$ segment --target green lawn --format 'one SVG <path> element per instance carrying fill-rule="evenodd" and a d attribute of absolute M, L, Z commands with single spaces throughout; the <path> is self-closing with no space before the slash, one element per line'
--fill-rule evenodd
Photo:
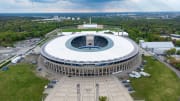
<path fill-rule="evenodd" d="M 136 92 L 131 95 L 136 99 L 143 99 L 146 101 L 179 101 L 180 97 L 180 79 L 176 76 L 174 72 L 173 72 L 164 65 L 158 61 L 156 60 L 154 60 L 150 57 L 145 57 L 145 60 L 147 60 L 147 63 L 145 67 L 145 71 L 151 74 L 152 76 L 149 78 L 143 78 L 145 77 L 138 79 L 131 79 L 132 83 L 132 85 L 134 88 Z"/>
<path fill-rule="evenodd" d="M 27 64 L 19 64 L 15 66 L 10 66 L 10 68 L 9 70 L 4 72 L 2 71 L 0 71 L 0 101 L 41 101 L 42 93 L 44 89 L 44 87 L 48 82 L 49 81 L 42 78 L 37 77 L 33 72 L 35 67 L 33 65 Z"/>

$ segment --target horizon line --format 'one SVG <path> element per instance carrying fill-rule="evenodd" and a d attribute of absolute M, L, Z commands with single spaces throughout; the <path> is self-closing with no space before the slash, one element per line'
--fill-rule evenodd
<path fill-rule="evenodd" d="M 17 13 L 15 14 L 20 13 L 28 13 L 26 14 L 30 13 L 28 14 L 33 13 L 180 13 L 180 11 L 129 11 L 125 12 L 0 12 L 0 14 L 11 14 L 15 13 L 13 14 Z"/>

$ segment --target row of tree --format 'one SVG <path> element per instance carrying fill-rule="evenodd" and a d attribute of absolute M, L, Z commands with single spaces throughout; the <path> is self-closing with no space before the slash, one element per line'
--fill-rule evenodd
<path fill-rule="evenodd" d="M 171 57 L 170 57 L 168 61 L 169 61 L 170 64 L 179 70 L 180 70 L 180 60 L 175 59 L 177 58 Z"/>
<path fill-rule="evenodd" d="M 173 49 L 170 49 L 166 51 L 165 50 L 165 54 L 169 56 L 172 55 L 180 55 L 180 50 L 176 50 L 176 48 L 171 48 Z"/>

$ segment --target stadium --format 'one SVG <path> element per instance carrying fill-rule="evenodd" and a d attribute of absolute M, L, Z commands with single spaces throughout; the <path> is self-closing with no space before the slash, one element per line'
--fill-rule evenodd
<path fill-rule="evenodd" d="M 49 72 L 66 75 L 69 76 L 99 76 L 116 74 L 129 72 L 135 69 L 141 62 L 141 56 L 139 52 L 139 49 L 136 43 L 130 39 L 125 37 L 112 35 L 113 34 L 95 33 L 91 33 L 85 32 L 87 33 L 71 34 L 73 35 L 61 36 L 56 38 L 50 41 L 43 45 L 41 51 L 40 60 L 43 65 L 44 68 Z"/>

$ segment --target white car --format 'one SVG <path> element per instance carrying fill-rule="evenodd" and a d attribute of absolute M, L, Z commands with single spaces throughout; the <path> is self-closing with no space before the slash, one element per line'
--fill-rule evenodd
<path fill-rule="evenodd" d="M 137 75 L 130 73 L 129 76 L 133 78 L 140 78 L 141 76 L 142 75 Z"/>
<path fill-rule="evenodd" d="M 140 78 L 141 76 L 141 74 L 135 71 L 131 71 L 133 72 L 131 74 L 135 75 L 135 78 Z"/>
<path fill-rule="evenodd" d="M 147 77 L 152 76 L 148 73 L 144 72 L 140 72 L 141 75 Z"/>
<path fill-rule="evenodd" d="M 129 77 L 134 78 L 135 78 L 135 75 L 130 73 L 129 76 Z"/>

